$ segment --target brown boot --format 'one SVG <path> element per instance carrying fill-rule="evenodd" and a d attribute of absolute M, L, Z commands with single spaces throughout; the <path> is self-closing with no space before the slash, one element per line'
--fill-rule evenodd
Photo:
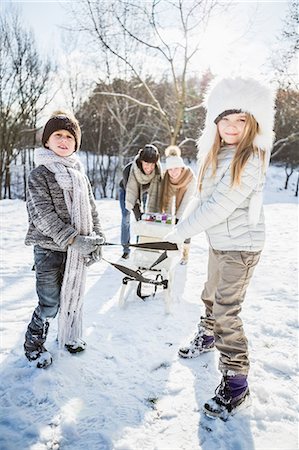
<path fill-rule="evenodd" d="M 182 265 L 186 265 L 188 263 L 190 248 L 190 244 L 183 243 L 183 248 L 182 257 L 180 263 Z"/>

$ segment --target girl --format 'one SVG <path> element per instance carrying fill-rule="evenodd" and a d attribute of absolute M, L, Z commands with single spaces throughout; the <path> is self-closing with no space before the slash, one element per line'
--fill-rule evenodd
<path fill-rule="evenodd" d="M 163 179 L 161 199 L 161 209 L 162 213 L 172 214 L 176 216 L 176 223 L 180 220 L 187 205 L 194 193 L 196 186 L 196 180 L 192 169 L 186 166 L 181 156 L 181 151 L 179 147 L 173 145 L 166 148 L 165 152 L 166 160 L 166 172 Z M 187 264 L 189 255 L 190 243 L 190 239 L 186 239 L 183 246 L 183 253 L 181 261 L 181 264 Z"/>
<path fill-rule="evenodd" d="M 24 348 L 27 359 L 35 362 L 38 368 L 44 368 L 52 364 L 52 357 L 44 345 L 47 336 L 50 320 L 55 317 L 60 307 L 58 326 L 58 340 L 61 347 L 65 347 L 71 354 L 85 350 L 85 342 L 81 340 L 82 330 L 82 313 L 86 266 L 100 259 L 101 245 L 106 241 L 101 228 L 91 187 L 78 157 L 75 153 L 80 148 L 81 131 L 78 123 L 74 116 L 60 111 L 53 114 L 44 127 L 42 141 L 44 147 L 35 151 L 35 168 L 31 172 L 28 179 L 27 204 L 29 227 L 25 241 L 25 245 L 34 245 L 34 256 L 38 305 L 34 311 L 26 332 Z"/>
<path fill-rule="evenodd" d="M 205 128 L 199 142 L 199 156 L 201 164 L 198 183 L 197 204 L 185 219 L 178 224 L 165 240 L 178 243 L 205 230 L 210 245 L 207 281 L 201 296 L 205 307 L 205 315 L 201 318 L 196 335 L 189 345 L 179 350 L 179 355 L 184 358 L 194 358 L 216 347 L 220 353 L 219 369 L 222 373 L 222 380 L 215 392 L 215 396 L 204 405 L 204 411 L 207 415 L 224 419 L 237 411 L 240 406 L 245 404 L 249 398 L 249 391 L 247 379 L 249 365 L 247 341 L 239 315 L 246 291 L 264 244 L 264 217 L 262 209 L 262 191 L 273 139 L 274 105 L 274 97 L 272 92 L 253 79 L 236 78 L 219 81 L 211 90 L 206 101 L 207 112 Z"/>

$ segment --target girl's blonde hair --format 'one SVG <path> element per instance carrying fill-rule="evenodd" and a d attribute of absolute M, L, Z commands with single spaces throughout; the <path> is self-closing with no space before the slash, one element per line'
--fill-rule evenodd
<path fill-rule="evenodd" d="M 259 130 L 258 124 L 253 115 L 246 113 L 246 122 L 240 142 L 237 144 L 236 149 L 231 166 L 231 186 L 233 187 L 240 184 L 241 176 L 243 170 L 251 154 L 258 152 L 258 148 L 253 145 L 253 141 Z M 221 138 L 217 129 L 214 143 L 205 160 L 200 170 L 198 182 L 199 191 L 201 191 L 203 179 L 208 167 L 211 166 L 212 170 L 212 176 L 216 175 L 218 156 L 221 150 Z M 264 152 L 259 152 L 263 161 L 264 163 Z"/>

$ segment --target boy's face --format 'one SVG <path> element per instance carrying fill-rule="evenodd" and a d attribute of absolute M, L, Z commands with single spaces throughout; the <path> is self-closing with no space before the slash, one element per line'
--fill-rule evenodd
<path fill-rule="evenodd" d="M 69 131 L 61 129 L 63 130 L 58 130 L 52 133 L 45 145 L 56 154 L 59 156 L 64 157 L 70 156 L 75 150 L 76 142 L 74 137 Z"/>

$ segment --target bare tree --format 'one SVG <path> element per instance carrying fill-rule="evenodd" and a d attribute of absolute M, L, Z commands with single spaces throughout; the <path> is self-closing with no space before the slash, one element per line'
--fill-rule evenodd
<path fill-rule="evenodd" d="M 285 183 L 285 189 L 287 189 L 290 177 L 293 173 L 295 168 L 299 166 L 298 146 L 299 140 L 299 102 L 298 85 L 297 62 L 297 57 L 299 46 L 299 41 L 297 32 L 298 16 L 298 11 L 297 2 L 291 1 L 284 28 L 279 38 L 279 48 L 275 49 L 275 53 L 272 58 L 272 64 L 278 84 L 278 89 L 276 103 L 276 123 L 275 127 L 276 139 L 273 148 L 271 159 L 274 162 L 284 163 L 286 176 Z"/>
<path fill-rule="evenodd" d="M 0 18 L 0 58 L 1 62 L 0 75 L 0 198 L 11 198 L 11 167 L 23 147 L 34 147 L 37 116 L 44 107 L 46 102 L 43 98 L 49 77 L 50 69 L 50 64 L 42 62 L 37 52 L 34 39 L 32 33 L 25 30 L 21 24 L 19 16 L 15 10 L 8 9 Z M 26 155 L 23 155 L 22 162 L 24 166 L 24 178 L 26 178 Z"/>
<path fill-rule="evenodd" d="M 271 59 L 271 63 L 274 70 L 275 77 L 278 81 L 281 88 L 291 88 L 298 87 L 298 52 L 299 48 L 298 25 L 299 18 L 298 5 L 297 1 L 292 0 L 289 4 L 289 8 L 286 19 L 284 21 L 284 27 L 281 33 L 278 37 L 278 48 L 275 48 Z"/>
<path fill-rule="evenodd" d="M 211 13 L 217 5 L 217 0 L 191 0 L 187 2 L 180 0 L 167 1 L 155 0 L 148 2 L 142 2 L 135 0 L 114 0 L 108 3 L 97 0 L 83 0 L 76 4 L 77 10 L 74 18 L 79 25 L 79 29 L 88 33 L 90 39 L 109 52 L 111 63 L 116 67 L 117 63 L 121 62 L 131 74 L 143 87 L 145 94 L 145 98 L 141 100 L 126 93 L 101 91 L 101 95 L 111 97 L 122 97 L 140 106 L 152 111 L 154 116 L 158 117 L 168 137 L 168 143 L 177 143 L 180 139 L 180 131 L 184 123 L 185 115 L 189 108 L 193 108 L 199 105 L 187 104 L 187 80 L 190 63 L 199 50 L 202 33 L 207 24 Z M 147 81 L 149 72 L 171 80 L 172 92 L 164 106 Z"/>
<path fill-rule="evenodd" d="M 115 180 L 120 177 L 119 172 L 127 158 L 132 155 L 132 151 L 147 142 L 146 136 L 150 134 L 148 128 L 149 116 L 145 110 L 139 106 L 134 104 L 124 97 L 109 97 L 98 95 L 98 91 L 113 91 L 130 92 L 130 89 L 134 91 L 134 80 L 128 81 L 117 79 L 107 83 L 101 82 L 97 86 L 82 107 L 78 111 L 77 115 L 82 126 L 83 135 L 82 144 L 83 149 L 89 150 L 86 154 L 87 168 L 95 193 L 98 188 L 100 195 L 106 197 L 108 188 L 112 197 L 115 193 Z M 89 158 L 93 158 L 93 163 L 89 164 Z"/>
<path fill-rule="evenodd" d="M 76 113 L 82 105 L 84 101 L 95 85 L 95 82 L 88 75 L 85 69 L 86 65 L 82 59 L 82 55 L 77 51 L 79 43 L 78 42 L 78 36 L 69 30 L 64 30 L 61 37 L 63 54 L 63 62 L 57 74 L 57 83 L 59 87 L 59 91 L 63 94 L 64 103 L 71 112 Z"/>

